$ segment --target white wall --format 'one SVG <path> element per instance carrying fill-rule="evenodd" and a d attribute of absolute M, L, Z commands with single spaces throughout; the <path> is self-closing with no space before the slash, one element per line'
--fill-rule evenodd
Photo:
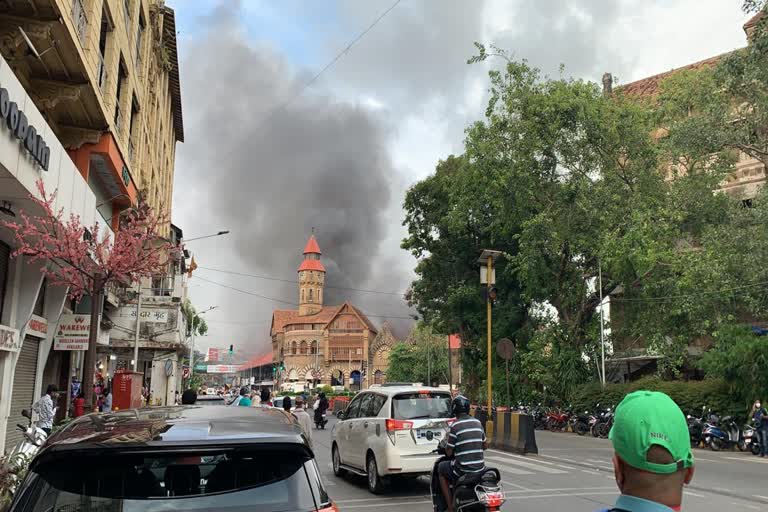
<path fill-rule="evenodd" d="M 25 210 L 31 215 L 41 214 L 27 198 L 30 193 L 39 198 L 35 185 L 36 180 L 42 178 L 48 192 L 58 191 L 54 210 L 63 209 L 63 218 L 68 219 L 71 214 L 79 216 L 82 224 L 89 227 L 98 219 L 100 227 L 112 236 L 112 231 L 96 211 L 96 198 L 58 140 L 5 60 L 0 55 L 0 86 L 8 91 L 10 101 L 15 102 L 45 141 L 50 150 L 49 170 L 45 171 L 35 162 L 19 140 L 12 136 L 3 119 L 0 123 L 0 177 L 7 178 L 0 180 L 0 200 L 5 199 L 11 202 L 14 211 Z M 20 341 L 24 339 L 27 322 L 36 301 L 42 279 L 39 265 L 30 265 L 18 258 L 12 262 L 6 290 L 5 307 L 0 323 L 20 331 Z M 12 385 L 17 354 L 0 352 L 0 453 L 9 448 L 4 446 L 6 425 L 13 391 Z M 52 295 L 46 306 L 45 316 L 49 323 L 49 333 L 52 334 L 64 301 L 65 291 L 51 291 Z M 39 387 L 47 356 L 50 350 L 51 341 L 50 336 L 41 345 L 36 378 Z M 0 229 L 0 239 L 12 247 L 16 246 L 8 230 Z"/>

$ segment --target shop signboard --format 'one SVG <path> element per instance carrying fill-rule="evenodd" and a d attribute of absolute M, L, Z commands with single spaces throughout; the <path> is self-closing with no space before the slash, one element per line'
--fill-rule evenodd
<path fill-rule="evenodd" d="M 3 325 L 0 325 L 0 351 L 18 352 L 21 347 L 19 335 L 19 331 Z"/>
<path fill-rule="evenodd" d="M 62 314 L 57 325 L 54 338 L 54 350 L 87 350 L 90 327 L 90 315 L 84 314 Z"/>
<path fill-rule="evenodd" d="M 207 373 L 212 374 L 228 374 L 237 372 L 237 365 L 207 365 Z"/>
<path fill-rule="evenodd" d="M 147 309 L 142 309 L 140 317 L 142 323 L 167 323 L 169 316 L 169 309 L 149 308 Z M 131 308 L 128 317 L 135 321 L 136 317 L 136 308 Z"/>
<path fill-rule="evenodd" d="M 194 371 L 197 372 L 203 372 L 203 373 L 207 372 L 208 366 L 209 365 L 203 364 L 196 364 L 194 367 Z"/>
<path fill-rule="evenodd" d="M 48 323 L 46 319 L 42 317 L 32 314 L 26 328 L 25 334 L 33 336 L 40 338 L 46 338 L 48 330 Z"/>

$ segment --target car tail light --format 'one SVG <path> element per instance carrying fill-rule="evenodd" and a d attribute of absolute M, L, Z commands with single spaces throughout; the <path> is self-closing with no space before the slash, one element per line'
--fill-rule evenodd
<path fill-rule="evenodd" d="M 446 423 L 449 427 L 453 425 L 457 420 L 456 418 L 452 418 L 447 420 L 446 419 Z"/>
<path fill-rule="evenodd" d="M 331 502 L 327 505 L 321 508 L 317 509 L 317 512 L 340 512 L 338 507 L 337 507 L 335 503 Z"/>
<path fill-rule="evenodd" d="M 501 506 L 503 502 L 503 493 L 500 491 L 492 491 L 488 492 L 478 491 L 477 496 L 479 501 L 484 504 L 491 510 L 498 510 Z"/>
<path fill-rule="evenodd" d="M 413 426 L 413 421 L 408 421 L 392 419 L 386 419 L 385 426 L 387 432 L 392 432 L 400 430 L 410 430 Z"/>

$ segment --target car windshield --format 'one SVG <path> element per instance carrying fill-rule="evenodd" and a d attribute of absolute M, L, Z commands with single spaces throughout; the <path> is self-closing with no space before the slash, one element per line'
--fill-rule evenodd
<path fill-rule="evenodd" d="M 393 397 L 392 407 L 393 418 L 403 420 L 441 418 L 446 418 L 451 416 L 450 408 L 451 402 L 450 394 L 447 393 L 417 392 L 400 394 Z"/>
<path fill-rule="evenodd" d="M 58 512 L 97 510 L 150 511 L 178 510 L 197 511 L 225 510 L 229 511 L 262 510 L 276 512 L 308 511 L 320 508 L 329 500 L 319 479 L 315 461 L 302 453 L 279 450 L 247 450 L 239 449 L 214 452 L 123 454 L 106 457 L 97 455 L 69 458 L 65 464 L 57 458 L 35 469 L 29 492 L 31 507 L 27 510 Z"/>

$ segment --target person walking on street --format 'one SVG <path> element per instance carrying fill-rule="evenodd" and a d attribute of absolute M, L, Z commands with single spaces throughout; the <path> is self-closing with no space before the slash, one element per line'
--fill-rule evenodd
<path fill-rule="evenodd" d="M 292 401 L 290 396 L 285 396 L 283 399 L 283 410 L 289 413 L 291 412 Z"/>
<path fill-rule="evenodd" d="M 261 390 L 261 396 L 260 405 L 263 407 L 271 407 L 272 405 L 270 394 L 270 391 L 266 389 Z"/>
<path fill-rule="evenodd" d="M 240 390 L 240 400 L 238 404 L 240 406 L 246 407 L 250 407 L 251 405 L 251 400 L 249 396 L 248 389 L 247 387 L 242 387 Z"/>
<path fill-rule="evenodd" d="M 754 421 L 757 432 L 760 445 L 760 457 L 765 457 L 768 453 L 768 413 L 762 405 L 760 400 L 756 400 L 753 406 L 752 413 L 752 417 Z"/>
<path fill-rule="evenodd" d="M 607 512 L 619 510 L 627 512 L 669 512 L 681 510 L 683 487 L 691 482 L 694 472 L 694 457 L 691 449 L 686 417 L 675 402 L 665 393 L 648 391 L 637 391 L 627 395 L 616 409 L 613 426 L 609 434 L 614 450 L 613 462 L 615 479 L 621 494 L 613 509 L 603 509 Z"/>
<path fill-rule="evenodd" d="M 46 392 L 32 407 L 32 409 L 38 416 L 37 426 L 43 430 L 48 435 L 50 435 L 53 423 L 55 412 L 55 404 L 58 398 L 58 387 L 52 383 L 47 386 Z"/>
<path fill-rule="evenodd" d="M 310 448 L 312 448 L 312 421 L 310 416 L 304 408 L 305 403 L 302 397 L 298 396 L 295 401 L 295 408 L 292 414 L 294 416 L 301 427 L 307 439 Z"/>
<path fill-rule="evenodd" d="M 104 391 L 104 399 L 102 407 L 102 413 L 108 413 L 112 412 L 112 404 L 113 400 L 111 388 L 107 387 Z"/>

